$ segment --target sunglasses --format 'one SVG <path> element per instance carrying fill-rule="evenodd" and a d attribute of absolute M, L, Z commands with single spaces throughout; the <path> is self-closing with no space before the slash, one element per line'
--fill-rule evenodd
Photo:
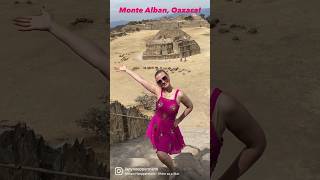
<path fill-rule="evenodd" d="M 164 83 L 168 81 L 168 77 L 167 76 L 163 76 L 162 78 L 157 81 L 157 84 L 160 85 L 163 83 Z"/>

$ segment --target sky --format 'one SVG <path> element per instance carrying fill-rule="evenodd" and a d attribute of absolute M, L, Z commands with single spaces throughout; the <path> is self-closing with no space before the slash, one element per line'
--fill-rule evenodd
<path fill-rule="evenodd" d="M 110 15 L 111 21 L 116 21 L 125 20 L 123 21 L 138 20 L 155 18 L 157 17 L 165 15 L 163 14 L 153 14 L 145 13 L 137 14 L 133 13 L 133 14 L 122 13 L 122 14 L 118 13 L 119 7 L 138 8 L 154 7 L 153 6 L 160 8 L 166 8 L 171 9 L 172 7 L 183 8 L 210 8 L 210 0 L 111 0 L 110 3 Z"/>

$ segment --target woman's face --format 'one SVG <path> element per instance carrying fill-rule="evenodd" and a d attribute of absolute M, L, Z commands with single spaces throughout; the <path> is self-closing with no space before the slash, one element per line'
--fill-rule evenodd
<path fill-rule="evenodd" d="M 168 75 L 163 72 L 160 72 L 155 78 L 156 81 L 158 86 L 162 88 L 163 89 L 164 89 L 170 86 L 170 80 Z"/>

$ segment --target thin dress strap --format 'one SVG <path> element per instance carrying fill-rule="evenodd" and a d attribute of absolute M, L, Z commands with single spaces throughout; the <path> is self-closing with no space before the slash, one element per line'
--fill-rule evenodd
<path fill-rule="evenodd" d="M 212 93 L 211 95 L 210 102 L 210 176 L 212 176 L 214 169 L 216 165 L 215 163 L 217 162 L 220 151 L 222 146 L 222 142 L 220 142 L 216 133 L 215 127 L 214 124 L 215 119 L 212 119 L 213 115 L 216 105 L 218 98 L 222 91 L 220 89 L 216 88 L 215 88 Z"/>
<path fill-rule="evenodd" d="M 216 104 L 216 102 L 218 98 L 222 91 L 218 88 L 215 88 L 212 93 L 210 99 L 210 119 L 212 119 L 213 112 L 215 108 Z"/>
<path fill-rule="evenodd" d="M 179 90 L 178 88 L 175 93 L 174 101 L 175 100 L 176 100 Z"/>

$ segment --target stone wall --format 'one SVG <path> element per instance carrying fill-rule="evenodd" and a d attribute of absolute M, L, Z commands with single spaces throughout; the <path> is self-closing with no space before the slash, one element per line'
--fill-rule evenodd
<path fill-rule="evenodd" d="M 143 60 L 160 60 L 171 59 L 175 59 L 180 57 L 180 54 L 170 54 L 166 55 L 143 55 Z"/>
<path fill-rule="evenodd" d="M 172 29 L 176 29 L 190 27 L 210 27 L 210 25 L 206 20 L 200 19 L 202 20 L 175 20 L 167 21 L 157 20 L 146 23 L 144 29 L 149 30 L 153 30 Z"/>
<path fill-rule="evenodd" d="M 149 22 L 146 25 L 146 29 L 150 30 L 154 30 L 169 29 L 178 29 L 179 27 L 179 23 L 176 21 L 166 21 L 157 20 Z"/>
<path fill-rule="evenodd" d="M 147 42 L 146 46 L 146 50 L 143 53 L 143 60 L 155 60 L 170 59 L 183 58 L 191 56 L 200 53 L 200 47 L 196 42 L 196 41 L 191 38 L 192 37 L 180 29 L 169 29 L 167 30 L 160 30 L 151 40 Z M 166 43 L 164 42 L 169 42 L 169 39 L 171 43 Z"/>
<path fill-rule="evenodd" d="M 200 54 L 201 50 L 200 52 L 200 47 L 196 42 L 195 40 L 189 40 L 185 41 L 181 41 L 178 46 L 180 47 L 180 52 L 182 56 L 182 57 L 186 57 L 191 56 L 196 54 Z"/>
<path fill-rule="evenodd" d="M 110 104 L 110 143 L 112 144 L 125 141 L 126 140 L 133 139 L 145 135 L 145 132 L 150 118 L 144 115 L 136 108 L 135 107 L 129 108 L 124 107 L 123 105 L 116 101 Z M 121 116 L 119 116 L 119 115 L 123 115 L 137 117 L 141 117 L 145 119 L 139 119 Z"/>
<path fill-rule="evenodd" d="M 181 28 L 194 27 L 205 27 L 209 28 L 210 26 L 210 24 L 205 20 L 194 20 L 192 21 L 183 21 L 179 23 L 179 27 Z"/>
<path fill-rule="evenodd" d="M 54 148 L 46 144 L 45 140 L 40 136 L 35 134 L 33 130 L 30 129 L 23 124 L 17 124 L 19 125 L 5 128 L 1 127 L 0 138 L 0 163 L 7 164 L 13 164 L 53 170 L 74 173 L 103 177 L 107 177 L 108 171 L 109 171 L 106 165 L 98 162 L 95 156 L 95 152 L 90 148 L 86 147 L 83 142 L 75 141 L 73 145 L 67 144 L 57 148 Z M 60 176 L 54 176 L 52 175 L 27 171 L 15 171 L 11 169 L 5 169 L 0 167 L 0 180 L 21 180 L 19 179 L 27 180 L 77 180 L 75 178 Z"/>
<path fill-rule="evenodd" d="M 161 30 L 151 39 L 154 40 L 155 40 L 163 38 L 169 38 L 173 40 L 174 42 L 177 39 L 185 37 L 185 38 L 189 39 L 192 37 L 185 32 L 180 29 L 167 29 L 165 30 Z"/>
<path fill-rule="evenodd" d="M 143 54 L 150 55 L 168 55 L 174 53 L 173 45 L 172 41 L 171 43 L 164 43 L 154 44 L 150 43 L 146 45 L 147 49 L 146 50 Z"/>
<path fill-rule="evenodd" d="M 146 25 L 144 24 L 137 24 L 135 25 L 127 25 L 122 28 L 123 31 L 127 32 L 131 32 L 135 31 L 144 30 L 146 29 Z"/>

